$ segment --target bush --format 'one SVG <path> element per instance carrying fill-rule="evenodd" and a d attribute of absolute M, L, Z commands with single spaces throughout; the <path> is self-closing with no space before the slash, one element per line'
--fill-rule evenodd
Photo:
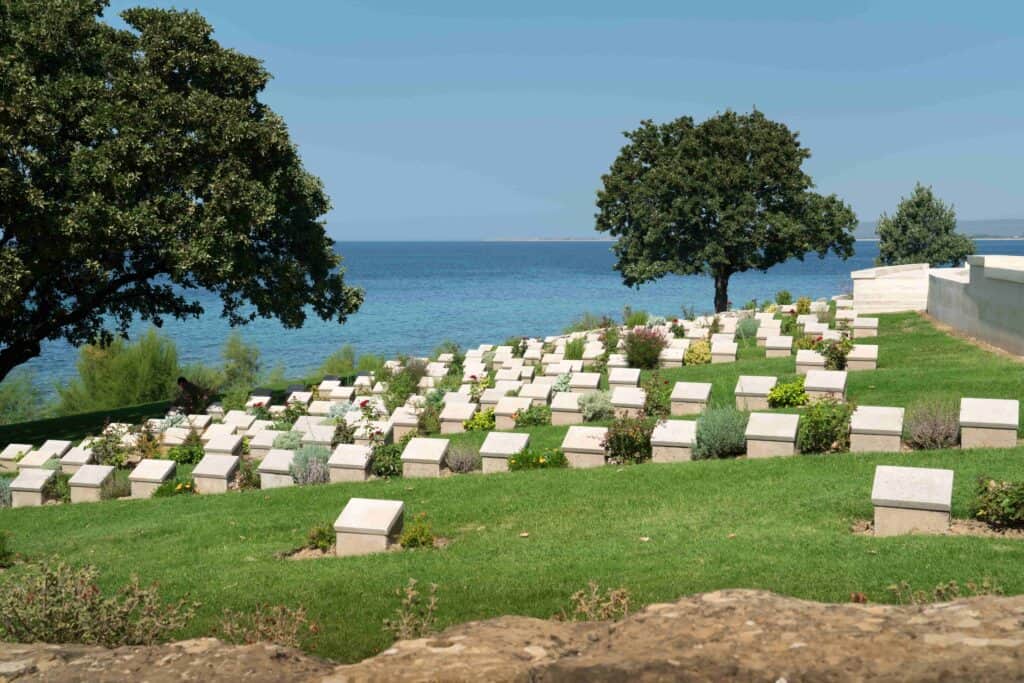
<path fill-rule="evenodd" d="M 825 358 L 825 369 L 830 370 L 842 370 L 846 368 L 848 355 L 852 349 L 853 343 L 851 339 L 845 338 L 841 340 L 819 340 L 816 345 L 815 350 Z"/>
<path fill-rule="evenodd" d="M 355 444 L 356 427 L 348 422 L 345 418 L 340 418 L 336 422 L 331 444 L 332 449 L 343 444 Z"/>
<path fill-rule="evenodd" d="M 411 359 L 406 361 L 405 366 L 399 371 L 381 379 L 386 383 L 387 387 L 383 394 L 382 399 L 389 413 L 393 412 L 397 408 L 405 404 L 409 397 L 417 393 L 420 380 L 426 376 L 426 366 L 422 361 Z"/>
<path fill-rule="evenodd" d="M 550 407 L 546 405 L 532 405 L 524 410 L 520 410 L 515 413 L 514 418 L 516 428 L 550 425 L 552 416 Z"/>
<path fill-rule="evenodd" d="M 189 434 L 181 445 L 174 446 L 168 449 L 167 457 L 180 465 L 184 465 L 188 464 L 193 465 L 198 463 L 205 456 L 205 450 L 199 434 L 195 429 L 191 429 Z"/>
<path fill-rule="evenodd" d="M 470 444 L 463 442 L 450 443 L 449 451 L 446 457 L 447 466 L 452 473 L 466 473 L 481 469 L 482 463 L 479 451 Z"/>
<path fill-rule="evenodd" d="M 957 403 L 951 400 L 932 400 L 917 401 L 906 409 L 904 424 L 904 441 L 913 449 L 934 449 L 955 447 L 959 440 L 959 415 Z"/>
<path fill-rule="evenodd" d="M 333 352 L 325 359 L 318 372 L 319 376 L 332 375 L 340 377 L 350 377 L 355 374 L 356 360 L 356 355 L 354 347 L 350 345 L 346 345 L 341 348 Z"/>
<path fill-rule="evenodd" d="M 570 605 L 568 610 L 564 609 L 555 618 L 560 621 L 618 621 L 629 615 L 631 603 L 631 595 L 628 589 L 623 588 L 615 589 L 609 589 L 602 593 L 597 582 L 590 581 L 587 589 L 578 591 L 569 597 Z"/>
<path fill-rule="evenodd" d="M 509 458 L 508 467 L 510 471 L 552 468 L 563 468 L 568 466 L 568 462 L 561 448 L 536 449 L 527 448 Z"/>
<path fill-rule="evenodd" d="M 246 344 L 238 331 L 234 331 L 229 336 L 222 350 L 224 382 L 224 386 L 235 390 L 242 389 L 247 394 L 257 384 L 261 365 L 260 360 L 260 352 L 257 347 Z"/>
<path fill-rule="evenodd" d="M 645 403 L 643 407 L 643 414 L 648 417 L 657 418 L 663 418 L 669 416 L 671 411 L 671 398 L 672 386 L 668 380 L 663 378 L 657 370 L 646 378 L 641 385 L 645 392 Z"/>
<path fill-rule="evenodd" d="M 383 628 L 396 640 L 406 640 L 422 638 L 435 630 L 436 622 L 436 613 L 438 601 L 436 596 L 437 584 L 431 584 L 428 600 L 424 603 L 420 593 L 416 588 L 417 580 L 410 578 L 406 587 L 397 589 L 396 593 L 401 599 L 401 604 L 395 611 L 395 619 L 383 619 Z"/>
<path fill-rule="evenodd" d="M 435 538 L 430 525 L 426 518 L 426 513 L 420 512 L 415 518 L 412 524 L 405 527 L 400 537 L 399 542 L 401 546 L 406 549 L 421 548 L 432 548 L 434 545 Z"/>
<path fill-rule="evenodd" d="M 694 340 L 688 347 L 684 355 L 684 364 L 688 366 L 693 365 L 711 364 L 711 346 L 709 341 L 703 340 Z"/>
<path fill-rule="evenodd" d="M 494 408 L 488 408 L 477 412 L 470 419 L 463 421 L 463 426 L 466 432 L 479 431 L 490 431 L 494 429 L 496 424 Z"/>
<path fill-rule="evenodd" d="M 686 332 L 686 328 L 676 320 L 671 324 L 670 328 L 670 332 L 674 338 L 680 339 L 681 338 L 685 338 Z"/>
<path fill-rule="evenodd" d="M 736 338 L 740 340 L 748 339 L 752 340 L 756 339 L 756 335 L 758 326 L 758 322 L 756 319 L 748 318 L 740 321 L 737 326 L 736 333 Z"/>
<path fill-rule="evenodd" d="M 697 421 L 695 444 L 693 448 L 693 459 L 727 458 L 743 455 L 746 449 L 745 431 L 749 415 L 730 406 L 707 408 Z"/>
<path fill-rule="evenodd" d="M 152 327 L 132 344 L 116 336 L 108 346 L 88 345 L 81 347 L 77 364 L 78 376 L 58 389 L 59 400 L 56 410 L 59 416 L 172 399 L 174 395 L 179 370 L 176 347 L 172 340 L 159 334 Z"/>
<path fill-rule="evenodd" d="M 28 565 L 19 570 L 5 573 L 0 581 L 0 640 L 25 643 L 76 643 L 114 648 L 132 645 L 150 645 L 169 638 L 171 634 L 186 627 L 194 615 L 197 605 L 182 600 L 176 603 L 165 604 L 160 599 L 155 586 L 143 587 L 136 576 L 115 595 L 105 596 L 99 585 L 97 568 L 90 566 L 75 569 L 61 561 L 54 560 Z"/>
<path fill-rule="evenodd" d="M 649 460 L 652 454 L 651 437 L 656 420 L 645 417 L 620 417 L 613 422 L 602 442 L 606 455 L 606 461 L 614 464 L 639 463 Z"/>
<path fill-rule="evenodd" d="M 792 315 L 782 315 L 780 322 L 780 331 L 782 336 L 788 336 L 793 337 L 797 336 L 797 326 L 796 317 Z"/>
<path fill-rule="evenodd" d="M 302 434 L 296 431 L 283 431 L 275 437 L 272 445 L 274 449 L 292 450 L 296 450 L 301 446 Z"/>
<path fill-rule="evenodd" d="M 330 456 L 330 452 L 326 447 L 313 445 L 305 445 L 296 450 L 291 466 L 290 471 L 296 483 L 301 486 L 327 483 L 329 479 L 329 469 L 327 462 Z"/>
<path fill-rule="evenodd" d="M 555 381 L 552 385 L 552 393 L 561 393 L 568 392 L 571 387 L 571 373 L 563 373 L 557 377 Z"/>
<path fill-rule="evenodd" d="M 436 434 L 440 432 L 440 408 L 436 405 L 428 401 L 428 402 L 422 409 L 419 415 L 417 427 L 418 433 L 425 435 Z"/>
<path fill-rule="evenodd" d="M 820 399 L 810 404 L 800 418 L 797 437 L 797 447 L 801 453 L 824 453 L 849 451 L 850 443 L 850 421 L 854 406 L 832 399 Z"/>
<path fill-rule="evenodd" d="M 386 444 L 376 444 L 373 448 L 371 459 L 371 473 L 378 477 L 385 478 L 402 477 L 402 468 L 401 455 L 408 443 L 417 435 L 410 433 L 401 439 L 398 443 Z"/>
<path fill-rule="evenodd" d="M 70 475 L 62 472 L 57 472 L 53 478 L 46 484 L 43 491 L 44 499 L 49 500 L 57 501 L 61 503 L 70 503 L 70 484 L 69 486 Z"/>
<path fill-rule="evenodd" d="M 8 374 L 0 384 L 0 424 L 9 424 L 36 420 L 44 417 L 44 402 L 43 393 L 36 383 L 34 373 L 23 368 L 19 368 Z"/>
<path fill-rule="evenodd" d="M 980 477 L 971 515 L 977 519 L 986 523 L 995 528 L 1005 528 L 1024 527 L 1024 482 L 997 481 L 984 477 Z"/>
<path fill-rule="evenodd" d="M 250 459 L 242 458 L 239 466 L 236 472 L 235 483 L 238 490 L 253 490 L 261 488 L 261 482 L 257 463 Z"/>
<path fill-rule="evenodd" d="M 604 329 L 601 335 L 605 348 L 605 354 L 615 353 L 620 339 L 620 329 L 616 326 L 612 325 Z"/>
<path fill-rule="evenodd" d="M 336 539 L 336 534 L 332 524 L 328 523 L 322 523 L 313 526 L 307 533 L 307 542 L 306 547 L 324 552 L 328 552 L 334 546 Z"/>
<path fill-rule="evenodd" d="M 569 334 L 573 332 L 589 331 L 601 328 L 605 328 L 615 324 L 609 318 L 588 312 L 585 312 L 574 319 L 570 325 L 564 329 L 564 333 Z"/>
<path fill-rule="evenodd" d="M 563 356 L 565 360 L 582 360 L 583 356 L 585 341 L 582 337 L 578 339 L 571 340 L 566 343 Z"/>
<path fill-rule="evenodd" d="M 584 394 L 579 397 L 578 402 L 584 422 L 591 422 L 609 420 L 615 417 L 615 411 L 610 398 L 610 392 L 604 391 L 593 391 Z"/>
<path fill-rule="evenodd" d="M 660 332 L 650 329 L 639 327 L 628 331 L 624 340 L 624 349 L 628 365 L 633 368 L 648 369 L 653 369 L 657 367 L 660 353 L 666 346 L 667 342 Z"/>
<path fill-rule="evenodd" d="M 810 335 L 804 335 L 796 338 L 794 344 L 794 350 L 815 350 L 818 342 L 817 337 Z"/>
<path fill-rule="evenodd" d="M 799 315 L 806 315 L 810 313 L 811 307 L 811 302 L 810 298 L 806 297 L 799 297 L 796 302 L 796 313 Z"/>
<path fill-rule="evenodd" d="M 779 290 L 775 295 L 775 303 L 781 306 L 789 305 L 792 304 L 793 300 L 792 294 L 787 290 Z"/>
<path fill-rule="evenodd" d="M 779 382 L 769 391 L 767 400 L 770 408 L 799 407 L 807 404 L 809 399 L 805 389 L 805 376 L 799 375 L 792 380 L 787 382 Z"/>
<path fill-rule="evenodd" d="M 10 486 L 11 480 L 7 478 L 0 478 L 0 508 L 7 508 L 12 506 L 12 496 Z"/>
<path fill-rule="evenodd" d="M 752 310 L 756 311 L 758 308 L 758 303 L 757 299 L 751 299 L 743 305 L 743 310 Z"/>
<path fill-rule="evenodd" d="M 178 474 L 173 478 L 168 480 L 161 484 L 154 492 L 153 498 L 162 498 L 171 497 L 179 495 L 190 495 L 196 493 L 195 484 L 191 476 L 186 476 Z"/>
<path fill-rule="evenodd" d="M 627 306 L 623 308 L 623 324 L 628 327 L 632 328 L 637 327 L 642 327 L 648 324 L 650 317 L 646 311 L 640 310 L 634 311 L 631 307 Z"/>
<path fill-rule="evenodd" d="M 316 623 L 309 622 L 305 609 L 301 608 L 293 609 L 282 605 L 270 606 L 258 602 L 254 609 L 243 612 L 234 612 L 225 608 L 222 614 L 217 635 L 223 641 L 238 644 L 252 644 L 265 642 L 298 649 L 303 646 L 303 635 L 314 634 L 320 630 Z"/>
<path fill-rule="evenodd" d="M 111 429 L 109 423 L 104 429 L 104 433 L 91 441 L 90 446 L 93 457 L 97 464 L 118 467 L 126 466 L 128 459 L 128 450 L 123 444 L 123 439 L 126 433 L 119 428 Z"/>

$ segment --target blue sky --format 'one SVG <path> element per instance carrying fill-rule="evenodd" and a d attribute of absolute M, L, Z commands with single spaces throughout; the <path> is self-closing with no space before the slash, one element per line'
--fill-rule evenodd
<path fill-rule="evenodd" d="M 330 233 L 337 239 L 477 239 L 543 236 L 593 236 L 594 191 L 622 144 L 621 133 L 646 117 L 662 122 L 685 114 L 701 119 L 727 108 L 746 111 L 754 106 L 798 131 L 813 155 L 806 166 L 821 191 L 840 194 L 865 222 L 892 208 L 920 179 L 956 205 L 960 219 L 1024 218 L 1021 167 L 1024 157 L 1024 3 L 1017 2 L 677 2 L 368 2 L 237 0 L 178 0 L 178 7 L 198 10 L 210 20 L 220 43 L 261 58 L 274 77 L 263 99 L 284 117 L 310 171 L 322 178 L 335 206 L 327 218 Z M 107 15 L 132 5 L 173 6 L 166 2 L 113 1 Z"/>

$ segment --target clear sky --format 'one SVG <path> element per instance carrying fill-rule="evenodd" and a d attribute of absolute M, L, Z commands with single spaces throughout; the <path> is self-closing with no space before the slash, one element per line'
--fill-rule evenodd
<path fill-rule="evenodd" d="M 224 45 L 261 58 L 274 77 L 263 99 L 285 118 L 309 170 L 322 178 L 335 206 L 326 219 L 336 239 L 478 239 L 543 236 L 593 236 L 594 191 L 622 144 L 621 133 L 646 118 L 662 121 L 689 114 L 699 120 L 727 108 L 746 111 L 753 107 L 797 130 L 813 154 L 806 166 L 821 191 L 840 194 L 864 221 L 874 220 L 921 180 L 956 205 L 960 219 L 1024 218 L 1024 2 L 901 1 L 716 2 L 490 1 L 176 0 L 175 6 L 199 10 L 215 26 L 215 37 Z M 173 6 L 171 2 L 113 0 L 108 15 L 131 5 Z"/>

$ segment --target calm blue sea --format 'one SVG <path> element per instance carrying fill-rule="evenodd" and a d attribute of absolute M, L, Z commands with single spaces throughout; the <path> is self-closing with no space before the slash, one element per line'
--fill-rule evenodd
<path fill-rule="evenodd" d="M 241 329 L 246 341 L 259 347 L 265 367 L 283 364 L 291 377 L 319 366 L 325 355 L 348 343 L 361 352 L 426 355 L 448 338 L 465 347 L 523 334 L 541 336 L 558 333 L 576 316 L 585 311 L 619 317 L 625 304 L 665 316 L 680 315 L 683 305 L 704 313 L 713 309 L 713 286 L 707 277 L 670 277 L 634 290 L 623 286 L 616 271 L 610 242 L 423 242 L 419 243 L 355 242 L 338 244 L 347 268 L 347 282 L 365 288 L 367 298 L 361 310 L 342 326 L 311 319 L 301 330 L 286 330 L 273 321 L 261 320 Z M 871 266 L 877 254 L 877 242 L 857 242 L 856 255 L 848 261 L 811 255 L 804 261 L 792 260 L 765 273 L 751 272 L 732 277 L 729 298 L 738 306 L 752 298 L 771 298 L 777 290 L 787 289 L 795 296 L 825 297 L 851 289 L 850 271 Z M 177 344 L 182 361 L 218 362 L 221 347 L 231 328 L 221 319 L 217 300 L 210 295 L 199 295 L 208 312 L 200 319 L 167 322 L 163 329 Z M 74 376 L 77 351 L 63 343 L 52 343 L 30 364 L 40 385 L 49 386 Z M 978 240 L 978 254 L 1024 254 L 1024 241 Z"/>

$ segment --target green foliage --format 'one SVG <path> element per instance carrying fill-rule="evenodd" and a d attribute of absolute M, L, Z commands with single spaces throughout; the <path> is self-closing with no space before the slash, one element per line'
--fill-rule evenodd
<path fill-rule="evenodd" d="M 0 85 L 0 101 L 5 104 L 0 140 L 0 167 L 7 169 L 0 190 L 4 248 L 0 254 L 0 377 L 37 354 L 43 341 L 62 339 L 73 345 L 110 341 L 116 332 L 125 333 L 137 319 L 158 324 L 164 319 L 194 317 L 205 312 L 194 291 L 210 291 L 221 297 L 223 316 L 232 324 L 243 324 L 257 317 L 277 317 L 285 327 L 300 327 L 310 313 L 340 323 L 360 306 L 364 293 L 344 284 L 340 261 L 321 219 L 330 206 L 319 180 L 305 171 L 283 119 L 258 99 L 270 77 L 259 59 L 223 47 L 212 37 L 212 27 L 199 13 L 136 7 L 119 13 L 122 22 L 101 16 L 106 3 L 20 0 L 14 5 L 5 2 L 0 28 L 5 77 Z M 69 394 L 63 410 L 90 396 L 114 406 L 143 403 L 96 391 L 86 385 L 83 393 Z M 166 398 L 169 386 L 126 377 L 123 386 Z"/>
<path fill-rule="evenodd" d="M 670 328 L 670 332 L 673 336 L 673 337 L 678 339 L 685 338 L 686 334 L 686 330 L 685 325 L 680 324 L 677 320 L 671 324 Z"/>
<path fill-rule="evenodd" d="M 235 483 L 238 490 L 254 490 L 261 488 L 261 482 L 257 462 L 248 458 L 242 458 L 236 472 Z"/>
<path fill-rule="evenodd" d="M 335 449 L 338 445 L 345 444 L 353 444 L 355 441 L 356 427 L 348 422 L 344 417 L 337 419 L 334 432 L 332 438 L 331 446 Z"/>
<path fill-rule="evenodd" d="M 552 415 L 550 407 L 546 405 L 531 405 L 528 409 L 517 411 L 514 416 L 515 426 L 517 428 L 548 425 L 551 424 L 551 419 Z"/>
<path fill-rule="evenodd" d="M 43 490 L 45 500 L 57 501 L 66 504 L 71 502 L 70 493 L 70 475 L 58 471 L 55 475 L 46 485 Z"/>
<path fill-rule="evenodd" d="M 393 478 L 402 476 L 402 467 L 401 456 L 407 443 L 416 435 L 410 433 L 398 443 L 386 444 L 382 443 L 374 444 L 372 452 L 371 471 L 373 475 L 383 478 Z"/>
<path fill-rule="evenodd" d="M 395 611 L 395 619 L 383 619 L 383 630 L 391 635 L 394 640 L 408 640 L 422 638 L 433 632 L 436 627 L 436 613 L 438 601 L 436 596 L 437 584 L 431 584 L 426 602 L 416 588 L 417 580 L 410 578 L 406 586 L 396 591 L 397 596 L 401 598 L 401 604 Z"/>
<path fill-rule="evenodd" d="M 801 416 L 798 428 L 797 447 L 801 453 L 819 453 L 842 452 L 849 450 L 850 440 L 850 422 L 854 407 L 850 404 L 837 401 L 833 399 L 819 399 L 809 404 Z"/>
<path fill-rule="evenodd" d="M 627 327 L 642 327 L 648 324 L 650 317 L 647 311 L 641 310 L 634 311 L 630 306 L 625 306 L 622 313 L 623 325 Z"/>
<path fill-rule="evenodd" d="M 749 415 L 730 406 L 721 407 L 710 407 L 697 419 L 696 436 L 692 453 L 694 460 L 735 457 L 746 453 L 745 431 Z"/>
<path fill-rule="evenodd" d="M 259 348 L 246 344 L 239 332 L 234 331 L 229 336 L 222 350 L 224 386 L 228 388 L 244 387 L 246 393 L 257 385 L 261 366 Z"/>
<path fill-rule="evenodd" d="M 0 569 L 5 569 L 10 567 L 14 564 L 15 554 L 10 545 L 11 534 L 6 531 L 0 530 Z M 9 502 L 7 506 L 0 504 L 0 507 L 9 507 Z"/>
<path fill-rule="evenodd" d="M 119 337 L 112 340 L 107 346 L 88 344 L 81 348 L 77 364 L 78 376 L 57 389 L 59 397 L 56 414 L 64 415 L 170 399 L 174 394 L 179 373 L 176 348 L 174 342 L 151 328 L 134 342 L 127 342 Z"/>
<path fill-rule="evenodd" d="M 346 345 L 341 348 L 331 353 L 324 361 L 319 370 L 319 375 L 334 375 L 340 377 L 349 377 L 355 375 L 356 371 L 356 355 L 354 347 L 350 345 Z"/>
<path fill-rule="evenodd" d="M 461 441 L 457 441 L 450 444 L 449 450 L 446 456 L 446 463 L 449 470 L 453 473 L 459 474 L 473 472 L 481 469 L 482 465 L 482 458 L 478 448 L 474 444 Z"/>
<path fill-rule="evenodd" d="M 555 381 L 551 386 L 552 393 L 560 393 L 569 392 L 571 385 L 571 373 L 563 373 L 557 377 Z"/>
<path fill-rule="evenodd" d="M 287 450 L 296 450 L 301 446 L 302 434 L 296 431 L 285 431 L 275 436 L 273 443 L 273 448 Z"/>
<path fill-rule="evenodd" d="M 811 302 L 810 298 L 806 297 L 799 297 L 796 302 L 796 311 L 797 315 L 805 315 L 810 313 L 811 307 Z"/>
<path fill-rule="evenodd" d="M 648 417 L 661 418 L 669 416 L 671 409 L 671 401 L 672 383 L 658 371 L 654 371 L 642 381 L 641 385 L 645 392 L 645 402 L 643 408 L 644 415 Z"/>
<path fill-rule="evenodd" d="M 646 417 L 619 417 L 610 425 L 602 443 L 605 450 L 607 463 L 624 464 L 629 463 L 636 464 L 650 460 L 652 453 L 651 436 L 657 420 Z"/>
<path fill-rule="evenodd" d="M 620 339 L 620 331 L 618 327 L 611 324 L 602 331 L 602 340 L 604 344 L 606 354 L 615 353 Z"/>
<path fill-rule="evenodd" d="M 947 399 L 930 399 L 917 400 L 908 407 L 905 412 L 903 439 L 911 448 L 928 450 L 955 447 L 959 441 L 959 412 L 957 402 Z"/>
<path fill-rule="evenodd" d="M 579 397 L 578 402 L 583 418 L 584 422 L 591 422 L 609 420 L 613 418 L 615 414 L 614 406 L 612 405 L 609 392 L 605 391 L 592 391 L 584 394 Z"/>
<path fill-rule="evenodd" d="M 775 303 L 781 306 L 784 306 L 792 304 L 793 300 L 792 294 L 787 290 L 781 290 L 775 293 Z"/>
<path fill-rule="evenodd" d="M 465 358 L 458 343 L 450 340 L 446 340 L 439 345 L 435 350 L 432 356 L 432 360 L 437 360 L 441 354 L 448 353 L 452 354 L 453 359 Z"/>
<path fill-rule="evenodd" d="M 758 310 L 758 303 L 757 299 L 752 299 L 748 301 L 743 305 L 743 310 L 749 310 L 754 311 Z"/>
<path fill-rule="evenodd" d="M 618 269 L 626 286 L 635 286 L 669 275 L 708 274 L 715 280 L 715 312 L 728 309 L 728 281 L 733 274 L 766 269 L 792 258 L 802 258 L 812 251 L 823 257 L 831 250 L 843 259 L 853 255 L 856 215 L 834 195 L 824 196 L 812 192 L 813 182 L 800 166 L 811 154 L 785 125 L 769 120 L 759 111 L 741 115 L 728 110 L 700 123 L 686 116 L 664 124 L 642 121 L 638 129 L 625 133 L 627 142 L 602 180 L 603 187 L 598 191 L 596 229 L 618 238 L 614 248 Z"/>
<path fill-rule="evenodd" d="M 193 478 L 189 475 L 183 475 L 179 473 L 175 476 L 161 484 L 153 493 L 153 498 L 161 498 L 172 497 L 180 495 L 191 495 L 196 494 L 195 484 Z"/>
<path fill-rule="evenodd" d="M 783 315 L 780 320 L 781 324 L 780 327 L 781 335 L 793 337 L 797 336 L 797 329 L 796 317 L 793 315 Z"/>
<path fill-rule="evenodd" d="M 879 237 L 879 255 L 875 264 L 884 266 L 914 263 L 927 263 L 934 267 L 960 265 L 974 250 L 974 243 L 970 238 L 956 231 L 956 214 L 952 205 L 947 205 L 934 195 L 930 186 L 924 186 L 917 183 L 910 197 L 901 198 L 895 214 L 891 217 L 884 213 L 878 220 L 876 231 Z"/>
<path fill-rule="evenodd" d="M 780 381 L 769 391 L 767 399 L 770 408 L 775 408 L 798 407 L 808 404 L 809 398 L 805 390 L 805 376 L 799 375 L 789 381 L 785 382 Z"/>
<path fill-rule="evenodd" d="M 422 361 L 410 359 L 405 361 L 405 366 L 396 373 L 384 373 L 388 376 L 380 378 L 388 386 L 381 398 L 390 414 L 397 408 L 405 404 L 409 397 L 417 393 L 419 381 L 426 375 L 426 366 Z"/>
<path fill-rule="evenodd" d="M 296 450 L 289 472 L 298 486 L 328 483 L 330 478 L 327 462 L 331 454 L 330 450 L 325 447 L 316 445 L 305 445 Z"/>
<path fill-rule="evenodd" d="M 463 421 L 463 426 L 466 432 L 479 431 L 490 431 L 494 429 L 496 424 L 494 410 L 492 407 L 476 412 L 470 419 Z"/>
<path fill-rule="evenodd" d="M 422 512 L 415 516 L 412 524 L 405 526 L 399 540 L 399 544 L 405 549 L 426 548 L 433 548 L 435 537 L 430 524 L 426 518 L 426 513 Z"/>
<path fill-rule="evenodd" d="M 615 325 L 608 317 L 586 312 L 585 312 L 573 320 L 571 324 L 565 328 L 564 333 L 569 334 L 573 332 L 582 332 L 595 330 L 601 328 L 605 328 Z"/>
<path fill-rule="evenodd" d="M 958 581 L 954 580 L 938 584 L 930 591 L 915 590 L 908 581 L 903 580 L 888 586 L 887 589 L 897 604 L 920 605 L 949 602 L 962 598 L 996 595 L 1003 595 L 1003 590 L 996 581 L 986 577 L 979 582 L 973 581 L 966 581 L 962 588 Z"/>
<path fill-rule="evenodd" d="M 1014 481 L 997 481 L 988 477 L 981 477 L 978 482 L 975 498 L 972 507 L 972 516 L 996 528 L 1017 528 L 1024 527 L 1024 482 Z"/>
<path fill-rule="evenodd" d="M 437 404 L 429 402 L 421 409 L 418 420 L 417 429 L 420 434 L 425 435 L 436 434 L 440 432 L 440 414 L 441 410 Z"/>
<path fill-rule="evenodd" d="M 566 343 L 563 357 L 566 360 L 582 360 L 584 351 L 585 341 L 582 337 L 577 339 L 571 340 Z"/>
<path fill-rule="evenodd" d="M 853 346 L 852 340 L 848 338 L 844 338 L 841 340 L 821 340 L 816 343 L 815 350 L 823 356 L 825 360 L 825 369 L 830 370 L 845 370 L 847 363 L 847 358 Z"/>
<path fill-rule="evenodd" d="M 307 542 L 306 547 L 324 552 L 328 552 L 334 546 L 336 539 L 336 534 L 332 524 L 328 523 L 319 523 L 310 528 L 307 534 Z"/>
<path fill-rule="evenodd" d="M 815 350 L 818 344 L 818 337 L 811 335 L 802 335 L 796 337 L 794 343 L 794 350 Z"/>
<path fill-rule="evenodd" d="M 92 440 L 90 446 L 93 457 L 98 464 L 116 467 L 123 467 L 127 462 L 129 453 L 127 448 L 123 445 L 124 432 L 119 429 L 105 429 L 104 433 Z"/>
<path fill-rule="evenodd" d="M 528 448 L 510 457 L 508 461 L 508 467 L 510 471 L 553 468 L 564 468 L 569 465 L 562 449 L 555 447 L 540 449 Z"/>
<path fill-rule="evenodd" d="M 748 318 L 740 321 L 737 326 L 736 335 L 737 339 L 742 340 L 755 340 L 758 326 L 758 322 L 756 319 Z"/>
<path fill-rule="evenodd" d="M 650 329 L 639 327 L 627 332 L 624 339 L 624 350 L 629 367 L 644 369 L 652 369 L 657 367 L 660 353 L 666 347 L 667 342 L 660 332 Z"/>
<path fill-rule="evenodd" d="M 710 364 L 711 360 L 711 346 L 709 341 L 705 340 L 694 340 L 688 347 L 684 355 L 684 364 L 688 366 L 697 365 Z"/>
<path fill-rule="evenodd" d="M 195 429 L 190 429 L 190 432 L 181 445 L 174 446 L 168 449 L 167 458 L 173 460 L 180 465 L 193 465 L 198 463 L 205 455 L 205 450 L 199 434 Z"/>
<path fill-rule="evenodd" d="M 0 384 L 0 424 L 8 424 L 24 422 L 37 419 L 45 416 L 43 393 L 36 383 L 34 373 L 30 370 L 19 368 L 6 376 Z"/>

